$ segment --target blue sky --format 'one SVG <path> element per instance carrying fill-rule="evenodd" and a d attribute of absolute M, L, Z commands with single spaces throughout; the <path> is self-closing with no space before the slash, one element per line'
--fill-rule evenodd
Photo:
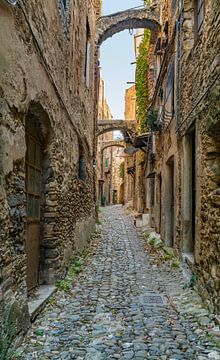
<path fill-rule="evenodd" d="M 134 55 L 133 36 L 129 35 L 129 30 L 124 31 L 116 34 L 111 38 L 106 40 L 102 45 L 100 54 L 101 54 L 100 61 L 102 69 L 102 75 L 105 80 L 106 97 L 114 118 L 117 119 L 124 119 L 124 99 L 125 89 L 131 86 L 125 83 L 128 81 L 134 81 L 135 71 L 135 65 L 129 64 L 135 59 Z M 133 7 L 143 5 L 143 0 L 103 0 L 103 15 L 105 15 Z"/>

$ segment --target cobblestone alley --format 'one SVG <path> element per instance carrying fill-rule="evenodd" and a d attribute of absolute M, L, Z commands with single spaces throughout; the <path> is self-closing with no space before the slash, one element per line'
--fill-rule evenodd
<path fill-rule="evenodd" d="M 183 288 L 184 280 L 180 269 L 167 269 L 165 265 L 160 266 L 152 265 L 151 256 L 144 251 L 144 239 L 139 236 L 131 218 L 125 214 L 121 206 L 105 207 L 102 211 L 102 236 L 95 253 L 88 261 L 86 266 L 78 276 L 71 291 L 58 291 L 54 298 L 33 324 L 22 345 L 17 352 L 16 358 L 27 359 L 76 359 L 99 360 L 104 359 L 197 359 L 220 359 L 217 345 L 217 334 L 210 332 L 215 330 L 214 319 L 200 303 L 200 299 L 196 293 L 188 288 Z"/>

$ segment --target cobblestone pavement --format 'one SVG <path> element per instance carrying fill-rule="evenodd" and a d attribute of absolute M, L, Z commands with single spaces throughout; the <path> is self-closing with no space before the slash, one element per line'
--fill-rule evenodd
<path fill-rule="evenodd" d="M 213 326 L 213 317 L 199 304 L 199 298 L 194 291 L 182 289 L 183 280 L 180 269 L 168 270 L 152 266 L 143 246 L 143 239 L 139 237 L 130 217 L 125 215 L 121 206 L 108 207 L 103 210 L 102 239 L 97 247 L 96 252 L 78 277 L 72 290 L 68 293 L 62 291 L 57 293 L 55 297 L 55 305 L 48 305 L 35 322 L 18 351 L 22 359 L 79 359 L 91 360 L 118 359 L 126 360 L 133 359 L 200 359 L 220 359 L 215 336 L 207 332 Z"/>

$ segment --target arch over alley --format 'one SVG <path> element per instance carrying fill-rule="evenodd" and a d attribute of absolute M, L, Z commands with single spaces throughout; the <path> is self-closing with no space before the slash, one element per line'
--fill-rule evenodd
<path fill-rule="evenodd" d="M 145 28 L 150 30 L 156 32 L 160 30 L 160 8 L 156 4 L 147 8 L 141 9 L 131 9 L 119 12 L 105 16 L 100 17 L 98 21 L 97 28 L 97 37 L 96 41 L 98 45 L 101 45 L 103 41 L 104 41 L 115 34 L 122 31 L 126 29 L 132 29 Z"/>
<path fill-rule="evenodd" d="M 110 147 L 118 147 L 125 148 L 125 144 L 124 140 L 120 140 L 122 141 L 110 141 L 103 145 L 103 147 L 101 149 L 101 153 L 103 153 L 105 149 L 109 148 Z"/>
<path fill-rule="evenodd" d="M 122 120 L 114 120 L 110 119 L 108 120 L 98 120 L 97 125 L 97 136 L 99 136 L 105 133 L 118 130 L 122 132 L 124 134 L 126 131 L 131 130 L 133 129 L 134 131 L 136 124 L 136 120 L 126 120 L 128 121 Z"/>

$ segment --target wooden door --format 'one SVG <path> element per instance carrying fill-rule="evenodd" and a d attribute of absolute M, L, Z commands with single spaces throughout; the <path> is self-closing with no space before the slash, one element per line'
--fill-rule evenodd
<path fill-rule="evenodd" d="M 40 209 L 41 187 L 42 175 L 41 177 L 42 167 L 42 146 L 39 140 L 33 135 L 36 135 L 35 129 L 30 127 L 26 133 L 26 142 L 27 146 L 26 159 L 26 185 L 27 207 L 27 229 L 26 244 L 27 266 L 27 286 L 29 290 L 35 287 L 38 283 L 39 264 L 40 252 Z"/>

